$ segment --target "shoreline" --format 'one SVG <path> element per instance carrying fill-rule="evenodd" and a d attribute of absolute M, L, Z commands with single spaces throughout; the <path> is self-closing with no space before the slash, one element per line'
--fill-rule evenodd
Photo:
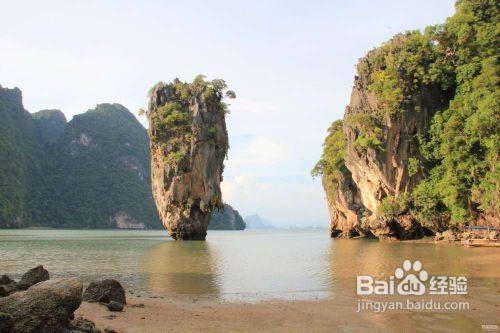
<path fill-rule="evenodd" d="M 42 262 L 50 272 L 50 279 L 77 279 L 86 289 L 91 282 L 106 279 L 115 279 L 122 284 L 127 301 L 122 311 L 112 312 L 103 304 L 83 302 L 75 312 L 75 318 L 85 318 L 95 323 L 99 329 L 111 328 L 118 332 L 303 332 L 444 332 L 464 332 L 481 331 L 481 325 L 498 325 L 497 318 L 500 302 L 498 252 L 493 249 L 476 249 L 462 248 L 459 243 L 434 243 L 430 237 L 419 240 L 392 243 L 370 240 L 326 239 L 310 252 L 305 251 L 322 236 L 319 232 L 306 239 L 302 232 L 272 240 L 267 235 L 256 239 L 261 241 L 245 245 L 238 253 L 239 239 L 232 233 L 220 238 L 214 237 L 212 242 L 156 242 L 143 237 L 135 237 L 129 242 L 124 242 L 121 237 L 101 239 L 97 242 L 85 235 L 66 242 L 41 237 L 40 250 L 33 257 L 31 236 L 3 243 L 7 254 L 16 251 L 16 255 L 11 257 L 12 265 L 6 265 L 2 272 L 20 279 L 20 273 L 35 262 Z M 368 274 L 386 280 L 405 259 L 419 259 L 431 275 L 467 276 L 469 289 L 467 295 L 456 296 L 455 300 L 471 302 L 468 311 L 439 311 L 415 310 L 377 312 L 365 309 L 358 313 L 360 301 L 380 302 L 406 300 L 398 296 L 356 296 L 356 276 Z M 269 253 L 277 245 L 283 245 L 271 260 L 275 266 L 258 265 L 263 253 Z M 314 270 L 310 271 L 311 265 L 299 265 L 304 262 L 319 257 L 323 259 L 314 263 Z M 241 255 L 254 245 L 256 253 L 249 257 Z M 445 301 L 448 296 L 431 297 L 437 301 Z M 299 290 L 296 295 L 288 295 L 288 291 Z M 305 240 L 300 248 L 298 240 Z M 301 290 L 308 293 L 301 298 Z"/>
<path fill-rule="evenodd" d="M 122 312 L 109 312 L 104 305 L 84 302 L 75 313 L 76 317 L 81 316 L 92 321 L 100 328 L 108 327 L 120 332 L 128 333 L 143 332 L 236 332 L 243 331 L 266 332 L 393 332 L 427 331 L 431 332 L 453 327 L 455 332 L 481 331 L 481 324 L 496 324 L 500 296 L 496 293 L 485 299 L 481 294 L 488 293 L 482 288 L 474 288 L 473 297 L 459 297 L 454 299 L 466 299 L 470 304 L 470 309 L 466 311 L 447 312 L 443 311 L 389 311 L 381 313 L 367 312 L 357 312 L 358 297 L 351 295 L 338 295 L 334 298 L 318 300 L 272 300 L 255 303 L 235 302 L 222 302 L 211 299 L 198 299 L 192 296 L 158 297 L 160 296 L 137 297 L 127 291 L 127 304 Z"/>

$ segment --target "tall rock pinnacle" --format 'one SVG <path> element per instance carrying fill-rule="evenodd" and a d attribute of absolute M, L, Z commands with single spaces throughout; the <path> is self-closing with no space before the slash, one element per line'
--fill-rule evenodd
<path fill-rule="evenodd" d="M 227 106 L 222 100 L 227 86 L 223 80 L 218 79 L 208 82 L 200 75 L 191 83 L 185 83 L 176 79 L 171 83 L 159 82 L 150 91 L 150 101 L 146 113 L 150 125 L 148 131 L 151 144 L 151 171 L 153 196 L 162 221 L 171 236 L 177 240 L 204 240 L 213 208 L 223 208 L 220 186 L 225 159 L 228 149 L 228 138 L 225 121 Z M 234 92 L 226 91 L 225 96 L 235 98 Z"/>

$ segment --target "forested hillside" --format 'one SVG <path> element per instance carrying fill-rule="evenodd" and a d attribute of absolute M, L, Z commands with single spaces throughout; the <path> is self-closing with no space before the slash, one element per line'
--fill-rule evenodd
<path fill-rule="evenodd" d="M 0 124 L 0 227 L 25 227 L 30 226 L 45 227 L 84 228 L 161 228 L 150 190 L 150 172 L 149 145 L 146 130 L 128 110 L 119 104 L 98 104 L 96 108 L 76 116 L 68 123 L 60 110 L 45 110 L 32 114 L 24 110 L 20 89 L 0 89 L 0 115 L 3 120 Z"/>
<path fill-rule="evenodd" d="M 208 228 L 210 230 L 243 230 L 246 228 L 246 224 L 241 216 L 238 211 L 228 204 L 224 204 L 224 208 L 222 211 L 216 210 L 212 213 L 211 219 Z"/>

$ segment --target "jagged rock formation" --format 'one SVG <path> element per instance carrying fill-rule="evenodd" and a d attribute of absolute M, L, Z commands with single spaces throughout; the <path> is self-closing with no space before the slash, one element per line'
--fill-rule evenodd
<path fill-rule="evenodd" d="M 414 31 L 397 35 L 380 47 L 371 51 L 359 61 L 349 104 L 346 108 L 343 121 L 334 122 L 325 141 L 323 156 L 313 170 L 313 175 L 322 174 L 323 185 L 327 193 L 332 237 L 372 236 L 382 239 L 414 239 L 435 231 L 442 231 L 452 227 L 460 229 L 467 225 L 500 226 L 499 212 L 500 180 L 498 176 L 498 138 L 500 118 L 497 94 L 499 66 L 494 51 L 498 46 L 484 31 L 495 31 L 500 14 L 494 3 L 480 3 L 466 0 L 457 2 L 457 13 L 441 26 L 427 28 L 425 33 Z M 467 30 L 468 37 L 457 37 L 455 31 Z"/>
<path fill-rule="evenodd" d="M 150 125 L 149 130 L 151 145 L 151 170 L 153 195 L 159 213 L 164 225 L 175 240 L 204 240 L 213 208 L 223 208 L 220 186 L 224 166 L 223 162 L 228 150 L 228 138 L 225 121 L 226 110 L 222 92 L 226 87 L 223 80 L 204 81 L 201 75 L 191 83 L 183 83 L 176 79 L 170 84 L 160 82 L 151 89 L 147 114 Z M 228 91 L 227 96 L 234 97 L 234 92 Z"/>
<path fill-rule="evenodd" d="M 0 201 L 0 227 L 14 228 L 36 226 L 63 228 L 160 228 L 161 224 L 152 198 L 151 189 L 149 146 L 147 131 L 127 109 L 119 104 L 98 104 L 96 108 L 75 116 L 69 123 L 60 110 L 44 110 L 31 114 L 23 108 L 21 90 L 0 87 Z"/>
<path fill-rule="evenodd" d="M 333 183 L 327 174 L 323 175 L 323 185 L 326 191 L 330 215 L 330 225 L 332 237 L 342 236 L 351 237 L 366 235 L 381 238 L 413 239 L 424 236 L 424 230 L 419 222 L 408 212 L 399 212 L 397 216 L 382 216 L 376 212 L 384 199 L 406 195 L 419 182 L 423 175 L 421 170 L 414 174 L 409 175 L 409 164 L 410 158 L 421 160 L 416 137 L 425 133 L 428 128 L 432 114 L 447 102 L 447 92 L 432 86 L 422 88 L 407 107 L 397 112 L 384 113 L 374 92 L 369 90 L 371 70 L 375 66 L 373 59 L 378 51 L 376 49 L 360 60 L 358 67 L 366 68 L 366 71 L 359 71 L 355 79 L 350 101 L 345 111 L 342 130 L 345 138 L 345 147 L 342 167 Z M 417 106 L 419 111 L 414 111 Z"/>
<path fill-rule="evenodd" d="M 340 173 L 339 178 L 336 182 L 332 182 L 325 174 L 323 177 L 322 184 L 327 194 L 327 201 L 329 214 L 331 237 L 336 237 L 340 236 L 351 237 L 359 236 L 358 226 L 361 211 L 363 207 L 359 190 L 351 177 L 349 173 Z"/>
<path fill-rule="evenodd" d="M 344 160 L 349 173 L 342 173 L 339 182 L 339 193 L 333 205 L 337 206 L 332 210 L 344 210 L 343 215 L 332 219 L 338 223 L 333 230 L 341 230 L 350 236 L 370 233 L 379 238 L 388 238 L 409 239 L 422 237 L 424 231 L 412 215 L 404 214 L 397 217 L 385 218 L 376 213 L 384 198 L 400 196 L 410 192 L 423 176 L 421 169 L 414 175 L 409 175 L 409 162 L 411 157 L 419 161 L 423 159 L 419 152 L 417 137 L 424 135 L 428 128 L 432 115 L 447 102 L 447 92 L 432 86 L 422 88 L 406 108 L 394 113 L 378 116 L 381 112 L 376 95 L 370 91 L 369 86 L 371 72 L 369 70 L 356 77 L 349 106 L 346 107 L 343 130 L 346 138 L 346 146 Z M 360 123 L 366 119 L 374 120 L 382 131 L 380 137 L 381 147 L 369 146 L 362 150 L 356 142 L 368 130 L 366 125 Z M 361 60 L 359 66 L 373 69 L 370 53 Z M 355 222 L 362 221 L 360 226 Z M 420 111 L 414 111 L 417 106 Z"/>
<path fill-rule="evenodd" d="M 208 228 L 210 230 L 244 230 L 246 226 L 245 222 L 241 216 L 238 211 L 228 204 L 224 204 L 224 210 L 216 210 L 212 213 L 210 221 Z"/>

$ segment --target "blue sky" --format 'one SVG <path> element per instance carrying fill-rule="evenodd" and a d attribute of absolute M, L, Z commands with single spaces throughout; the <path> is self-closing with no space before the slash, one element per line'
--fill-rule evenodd
<path fill-rule="evenodd" d="M 0 13 L 0 85 L 7 87 L 17 86 L 23 91 L 25 107 L 32 112 L 46 108 L 60 108 L 69 118 L 103 102 L 119 102 L 134 112 L 147 104 L 147 91 L 155 82 L 174 79 L 191 80 L 199 73 L 211 78 L 224 78 L 237 95 L 227 120 L 231 147 L 222 185 L 224 199 L 245 215 L 256 213 L 280 226 L 328 225 L 328 219 L 325 196 L 319 180 L 311 178 L 310 171 L 321 154 L 323 139 L 331 122 L 342 117 L 345 106 L 348 102 L 357 59 L 398 32 L 422 28 L 430 24 L 440 23 L 454 12 L 453 0 L 429 0 L 273 1 L 267 0 L 245 1 L 11 1 L 3 3 Z"/>

